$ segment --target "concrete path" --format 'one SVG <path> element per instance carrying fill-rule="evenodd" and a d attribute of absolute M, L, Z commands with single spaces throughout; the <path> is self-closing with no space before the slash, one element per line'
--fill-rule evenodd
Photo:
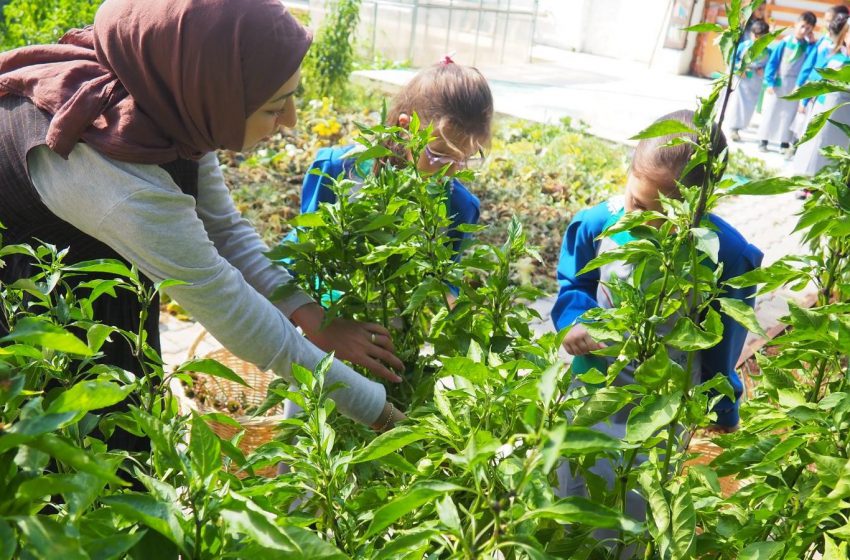
<path fill-rule="evenodd" d="M 698 97 L 708 93 L 711 81 L 699 78 L 662 74 L 649 70 L 643 65 L 583 54 L 558 51 L 540 63 L 480 68 L 492 85 L 497 113 L 543 122 L 555 122 L 566 115 L 589 123 L 591 133 L 613 141 L 630 144 L 629 138 L 663 114 L 681 108 L 694 108 Z M 717 213 L 739 229 L 747 239 L 765 252 L 765 265 L 783 256 L 804 252 L 798 237 L 792 233 L 801 204 L 792 194 L 767 197 L 739 197 L 723 202 Z M 163 353 L 167 364 L 174 364 L 186 359 L 188 349 L 201 331 L 199 327 L 165 316 L 162 328 Z M 757 316 L 766 329 L 777 325 L 777 319 L 787 312 L 787 300 L 792 299 L 803 302 L 808 295 L 781 290 L 757 301 Z M 416 73 L 412 70 L 357 71 L 353 79 L 372 84 L 388 93 L 397 89 Z M 752 127 L 742 134 L 743 142 L 732 143 L 732 148 L 760 158 L 783 175 L 789 166 L 777 152 L 764 153 L 758 151 L 754 132 L 758 122 L 758 114 Z M 534 303 L 544 318 L 535 328 L 541 332 L 552 329 L 548 314 L 554 300 L 553 296 Z M 215 343 L 207 341 L 201 349 L 209 351 Z M 752 337 L 748 344 L 757 343 Z"/>

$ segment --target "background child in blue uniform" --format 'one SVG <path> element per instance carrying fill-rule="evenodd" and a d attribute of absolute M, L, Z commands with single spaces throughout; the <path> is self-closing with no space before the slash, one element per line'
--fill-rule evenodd
<path fill-rule="evenodd" d="M 737 74 L 734 78 L 733 88 L 729 101 L 726 125 L 730 133 L 730 138 L 735 141 L 740 141 L 739 131 L 747 128 L 758 104 L 761 95 L 764 71 L 769 55 L 767 50 L 756 60 L 752 61 L 747 67 L 743 67 L 743 59 L 755 41 L 769 32 L 769 25 L 762 20 L 757 20 L 752 24 L 750 31 L 752 38 L 742 41 L 737 50 L 734 62 Z"/>
<path fill-rule="evenodd" d="M 825 68 L 840 46 L 840 41 L 836 47 L 836 41 L 847 20 L 850 10 L 845 6 L 840 5 L 829 8 L 825 13 L 824 20 L 824 33 L 817 41 L 809 53 L 802 67 L 796 82 L 797 89 L 808 82 L 820 80 L 819 69 Z M 799 103 L 796 116 L 792 124 L 792 133 L 795 141 L 803 136 L 811 117 L 812 104 L 810 99 L 804 99 Z"/>
<path fill-rule="evenodd" d="M 763 118 L 759 129 L 760 151 L 766 151 L 769 142 L 778 143 L 787 156 L 790 151 L 790 143 L 792 139 L 791 127 L 797 111 L 798 103 L 794 101 L 789 101 L 781 98 L 794 91 L 798 77 L 814 43 L 812 33 L 817 20 L 812 12 L 806 11 L 801 14 L 795 26 L 792 34 L 786 37 L 773 47 L 765 69 L 764 85 L 766 89 L 762 114 Z"/>
<path fill-rule="evenodd" d="M 386 125 L 407 127 L 413 112 L 417 114 L 423 127 L 432 124 L 435 138 L 426 148 L 417 163 L 419 170 L 434 172 L 450 164 L 449 174 L 481 162 L 484 149 L 490 142 L 493 111 L 492 95 L 486 80 L 476 68 L 456 64 L 447 56 L 442 62 L 421 71 L 396 95 L 388 112 Z M 335 202 L 335 195 L 328 186 L 331 180 L 344 173 L 357 184 L 372 171 L 372 161 L 356 166 L 355 161 L 363 146 L 357 144 L 320 149 L 309 170 L 319 169 L 323 174 L 306 173 L 302 186 L 301 213 L 314 212 L 322 202 Z M 453 227 L 449 234 L 455 241 L 455 249 L 459 250 L 464 235 L 455 229 L 462 224 L 477 224 L 479 217 L 480 202 L 460 181 L 452 179 L 449 188 L 448 205 Z"/>
<path fill-rule="evenodd" d="M 603 281 L 612 269 L 604 267 L 579 276 L 578 271 L 605 249 L 606 239 L 597 239 L 600 233 L 618 221 L 626 211 L 660 210 L 659 192 L 669 197 L 679 197 L 676 182 L 692 153 L 692 147 L 686 143 L 670 147 L 662 147 L 670 137 L 643 139 L 637 147 L 628 176 L 624 195 L 579 212 L 568 226 L 564 236 L 557 271 L 560 290 L 552 312 L 553 325 L 559 330 L 574 324 L 586 310 L 596 307 L 611 307 Z M 700 381 L 706 381 L 719 372 L 726 376 L 739 397 L 743 388 L 735 369 L 747 332 L 741 325 L 723 315 L 724 332 L 722 341 L 716 346 L 700 353 L 701 370 Z M 709 218 L 716 229 L 720 244 L 719 260 L 723 267 L 720 283 L 749 271 L 760 265 L 763 254 L 751 244 L 732 226 L 716 215 L 710 213 Z M 601 347 L 580 323 L 572 328 L 564 342 L 565 349 L 573 356 L 585 355 Z M 738 424 L 737 403 L 726 399 L 715 407 L 718 426 L 733 428 Z M 752 304 L 753 288 L 727 290 L 723 297 L 737 298 Z M 687 185 L 700 185 L 703 179 L 704 166 L 698 166 L 681 181 Z M 677 111 L 658 120 L 679 120 L 689 126 L 693 126 L 693 112 Z M 718 151 L 725 149 L 726 139 L 720 133 L 722 147 Z"/>
<path fill-rule="evenodd" d="M 579 373 L 595 360 L 602 360 L 603 370 L 612 359 L 587 355 L 603 345 L 593 339 L 579 321 L 584 312 L 595 307 L 613 307 L 612 297 L 605 284 L 616 275 L 623 280 L 630 278 L 631 268 L 626 263 L 614 263 L 584 274 L 577 273 L 599 254 L 627 241 L 622 235 L 597 239 L 604 230 L 618 221 L 626 211 L 660 210 L 659 193 L 669 197 L 678 197 L 677 178 L 684 185 L 701 185 L 706 171 L 704 165 L 698 166 L 680 179 L 683 170 L 692 155 L 692 146 L 686 142 L 670 147 L 664 145 L 673 137 L 668 136 L 643 140 L 637 145 L 625 187 L 625 194 L 578 213 L 567 228 L 563 240 L 557 273 L 560 289 L 551 316 L 557 330 L 572 326 L 564 341 L 564 348 L 574 357 L 573 374 Z M 738 397 L 743 393 L 743 386 L 735 370 L 746 336 L 746 330 L 730 318 L 723 315 L 723 339 L 716 347 L 699 352 L 692 374 L 695 383 L 707 381 L 719 372 L 726 376 L 735 392 L 735 401 L 725 398 L 714 408 L 717 427 L 732 430 L 738 423 Z M 718 261 L 723 265 L 721 282 L 749 271 L 760 265 L 763 254 L 729 224 L 712 213 L 708 217 L 716 229 L 720 244 Z M 625 436 L 626 422 L 632 407 L 626 406 L 604 423 L 593 426 L 597 430 L 621 439 Z M 559 470 L 561 491 L 567 495 L 586 495 L 586 483 L 565 466 Z M 615 474 L 614 464 L 607 460 L 600 460 L 590 469 L 613 486 Z M 640 495 L 633 493 L 627 495 L 627 513 L 636 518 L 643 518 L 644 504 Z M 740 299 L 752 305 L 754 289 L 727 289 L 723 296 Z M 676 120 L 693 127 L 693 112 L 682 110 L 667 115 L 658 120 Z M 634 384 L 633 367 L 626 367 L 617 377 L 615 385 Z M 726 138 L 720 133 L 715 153 L 720 154 L 726 149 Z M 671 359 L 684 362 L 674 349 L 670 349 Z M 692 142 L 696 142 L 696 136 L 676 135 Z"/>
<path fill-rule="evenodd" d="M 831 161 L 822 154 L 822 150 L 828 146 L 847 146 L 848 142 L 847 134 L 831 122 L 850 124 L 850 106 L 844 105 L 850 101 L 850 92 L 833 92 L 809 99 L 806 126 L 814 115 L 837 108 L 823 128 L 810 140 L 800 145 L 793 160 L 792 171 L 794 175 L 814 175 Z M 850 64 L 848 49 L 850 45 L 850 33 L 848 33 L 848 16 L 840 15 L 832 22 L 832 27 L 836 33 L 834 46 L 827 54 L 821 67 L 838 70 Z M 805 199 L 806 190 L 797 195 Z"/>
<path fill-rule="evenodd" d="M 836 5 L 831 7 L 824 13 L 823 24 L 824 33 L 819 37 L 814 46 L 809 52 L 801 69 L 796 82 L 797 88 L 810 81 L 819 79 L 817 72 L 817 68 L 824 68 L 833 48 L 835 47 L 835 39 L 836 33 L 831 28 L 833 23 L 838 15 L 846 16 L 850 15 L 850 9 L 844 5 Z"/>

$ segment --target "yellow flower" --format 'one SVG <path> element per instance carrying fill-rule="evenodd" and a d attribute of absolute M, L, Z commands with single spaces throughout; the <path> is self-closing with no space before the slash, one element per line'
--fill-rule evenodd
<path fill-rule="evenodd" d="M 330 137 L 339 133 L 341 129 L 341 124 L 336 119 L 332 118 L 330 119 L 321 120 L 312 126 L 311 130 L 316 134 L 323 137 Z"/>

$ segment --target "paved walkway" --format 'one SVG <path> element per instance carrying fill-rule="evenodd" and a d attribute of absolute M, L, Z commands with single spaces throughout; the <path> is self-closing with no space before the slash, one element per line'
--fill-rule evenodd
<path fill-rule="evenodd" d="M 592 133 L 613 141 L 631 143 L 628 139 L 661 115 L 680 108 L 695 107 L 698 96 L 707 94 L 711 81 L 699 78 L 661 74 L 649 70 L 643 65 L 576 53 L 558 52 L 557 59 L 531 64 L 480 68 L 492 85 L 497 113 L 543 122 L 552 122 L 567 116 L 588 122 Z M 792 233 L 801 203 L 791 194 L 768 197 L 739 197 L 724 201 L 717 213 L 732 224 L 765 253 L 765 264 L 770 264 L 782 256 L 804 252 L 798 237 Z M 163 354 L 167 364 L 176 364 L 185 359 L 189 348 L 202 330 L 200 326 L 166 317 L 162 327 Z M 783 290 L 757 300 L 757 316 L 766 330 L 777 324 L 777 319 L 786 313 L 788 299 L 804 302 L 807 294 Z M 411 70 L 356 71 L 354 79 L 371 83 L 389 92 L 401 86 L 416 73 Z M 787 170 L 787 163 L 775 152 L 764 154 L 757 151 L 754 132 L 757 122 L 743 134 L 743 142 L 733 143 L 733 148 L 758 157 L 782 174 Z M 535 326 L 541 332 L 551 329 L 548 315 L 554 297 L 548 297 L 533 304 L 546 319 Z M 199 354 L 214 347 L 206 340 Z M 752 337 L 748 344 L 758 342 Z"/>

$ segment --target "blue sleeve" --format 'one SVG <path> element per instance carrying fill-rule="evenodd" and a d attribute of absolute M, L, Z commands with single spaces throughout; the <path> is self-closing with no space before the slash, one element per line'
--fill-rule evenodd
<path fill-rule="evenodd" d="M 785 49 L 785 42 L 783 41 L 774 46 L 774 47 L 771 51 L 768 61 L 765 67 L 764 82 L 765 87 L 775 87 L 776 85 L 778 71 L 781 63 L 783 53 Z"/>
<path fill-rule="evenodd" d="M 723 326 L 723 337 L 719 345 L 701 352 L 702 381 L 706 382 L 719 373 L 726 376 L 735 393 L 735 402 L 725 396 L 714 408 L 717 418 L 717 425 L 733 427 L 739 423 L 738 401 L 743 392 L 743 384 L 736 370 L 737 363 L 741 355 L 747 335 L 747 330 L 725 314 L 721 314 Z M 716 216 L 711 216 L 712 220 L 717 227 L 721 243 L 719 259 L 723 264 L 723 271 L 719 281 L 723 282 L 752 270 L 760 266 L 763 256 L 760 250 L 749 243 L 730 225 Z M 754 306 L 755 287 L 746 288 L 728 288 L 721 296 L 740 300 Z"/>
<path fill-rule="evenodd" d="M 741 65 L 746 52 L 752 44 L 752 40 L 745 40 L 738 45 L 735 55 L 734 61 L 735 71 L 737 72 L 741 70 Z"/>
<path fill-rule="evenodd" d="M 471 234 L 461 232 L 457 230 L 458 226 L 466 224 L 469 225 L 477 225 L 480 215 L 480 200 L 474 195 L 460 182 L 456 180 L 452 180 L 448 205 L 449 215 L 452 221 L 451 229 L 448 234 L 453 240 L 453 248 L 456 254 L 455 259 L 459 258 L 463 240 L 469 238 Z"/>
<path fill-rule="evenodd" d="M 821 48 L 810 48 L 807 53 L 804 63 L 801 69 L 796 82 L 796 86 L 799 87 L 810 81 L 812 77 L 812 73 L 820 57 Z"/>
<path fill-rule="evenodd" d="M 318 151 L 316 158 L 311 165 L 303 180 L 301 196 L 301 214 L 315 212 L 318 208 L 321 202 L 334 203 L 336 198 L 333 192 L 328 186 L 332 178 L 336 178 L 343 170 L 343 155 L 349 150 L 350 146 L 345 147 L 323 148 Z M 311 173 L 314 170 L 319 170 L 322 174 Z"/>
<path fill-rule="evenodd" d="M 595 207 L 579 212 L 568 226 L 563 238 L 557 271 L 557 278 L 560 288 L 551 315 L 556 330 L 560 330 L 574 323 L 581 314 L 592 308 L 598 307 L 596 295 L 599 279 L 599 269 L 581 275 L 577 273 L 596 256 L 598 245 L 596 238 L 602 231 L 610 215 L 605 202 Z"/>

